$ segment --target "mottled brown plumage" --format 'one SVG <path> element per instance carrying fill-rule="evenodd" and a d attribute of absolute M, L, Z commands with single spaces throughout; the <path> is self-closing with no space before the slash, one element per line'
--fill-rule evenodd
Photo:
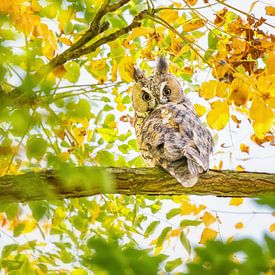
<path fill-rule="evenodd" d="M 137 141 L 142 155 L 149 166 L 160 166 L 164 168 L 184 186 L 189 187 L 193 186 L 198 181 L 198 175 L 209 169 L 209 157 L 213 149 L 214 144 L 211 134 L 203 125 L 197 116 L 193 106 L 189 99 L 185 96 L 179 83 L 175 77 L 168 73 L 168 65 L 164 58 L 160 58 L 157 64 L 157 73 L 147 78 L 141 70 L 135 69 L 134 75 L 136 82 L 133 89 L 132 99 L 135 112 L 135 128 L 137 137 Z"/>

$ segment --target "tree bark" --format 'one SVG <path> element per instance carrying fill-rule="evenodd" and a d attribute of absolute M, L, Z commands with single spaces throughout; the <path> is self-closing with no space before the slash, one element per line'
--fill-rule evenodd
<path fill-rule="evenodd" d="M 69 174 L 58 172 L 51 170 L 36 172 L 31 172 L 19 175 L 10 175 L 0 177 L 0 202 L 6 203 L 23 201 L 61 199 L 75 197 L 89 196 L 106 193 L 116 193 L 130 195 L 179 195 L 183 194 L 204 195 L 211 195 L 227 197 L 253 197 L 261 194 L 270 193 L 275 193 L 275 174 L 244 172 L 239 172 L 227 170 L 223 171 L 216 171 L 212 170 L 207 173 L 201 175 L 198 183 L 193 188 L 184 188 L 171 176 L 164 170 L 157 168 L 120 168 L 80 167 L 71 169 Z M 106 187 L 106 181 L 109 182 L 112 177 L 113 187 Z M 85 174 L 85 183 L 80 177 Z M 64 176 L 68 175 L 66 180 Z M 89 176 L 87 181 L 87 174 Z"/>

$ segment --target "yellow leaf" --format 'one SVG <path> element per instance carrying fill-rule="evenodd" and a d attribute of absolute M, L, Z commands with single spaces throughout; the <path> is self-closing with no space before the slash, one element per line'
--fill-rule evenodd
<path fill-rule="evenodd" d="M 229 120 L 229 107 L 227 103 L 228 102 L 218 100 L 218 101 L 213 102 L 211 105 L 212 110 L 209 111 L 207 115 L 207 122 L 209 126 L 213 129 L 220 130 L 224 128 L 228 122 Z"/>
<path fill-rule="evenodd" d="M 270 131 L 274 121 L 274 115 L 273 111 L 270 106 L 267 106 L 260 98 L 256 97 L 254 97 L 252 101 L 252 103 L 249 114 L 249 118 L 253 121 L 252 125 L 254 129 L 255 133 L 258 138 L 263 139 L 268 131 Z"/>
<path fill-rule="evenodd" d="M 241 172 L 245 171 L 245 168 L 240 165 L 239 165 L 237 166 L 236 167 L 236 171 Z"/>
<path fill-rule="evenodd" d="M 133 80 L 134 68 L 134 64 L 135 62 L 134 57 L 130 56 L 126 56 L 119 62 L 118 66 L 118 70 L 122 80 L 125 82 L 132 82 Z"/>
<path fill-rule="evenodd" d="M 242 121 L 238 119 L 235 115 L 231 115 L 231 118 L 236 124 L 240 124 L 241 122 Z"/>
<path fill-rule="evenodd" d="M 30 6 L 32 11 L 35 12 L 39 12 L 41 9 L 41 7 L 37 0 L 31 0 L 31 6 Z"/>
<path fill-rule="evenodd" d="M 224 82 L 217 82 L 216 92 L 216 96 L 222 98 L 226 98 L 228 94 L 229 86 L 230 85 Z"/>
<path fill-rule="evenodd" d="M 194 104 L 194 107 L 196 112 L 199 117 L 203 116 L 206 112 L 207 110 L 208 109 L 204 106 L 199 104 Z"/>
<path fill-rule="evenodd" d="M 182 228 L 178 228 L 178 229 L 171 230 L 166 237 L 166 239 L 169 239 L 171 237 L 176 237 L 180 235 L 182 231 Z"/>
<path fill-rule="evenodd" d="M 92 60 L 90 64 L 90 67 L 89 65 L 85 66 L 85 67 L 90 74 L 96 79 L 97 79 L 100 84 L 102 84 L 107 81 L 107 74 L 109 70 L 109 68 L 106 63 L 106 59 L 102 59 L 98 60 Z"/>
<path fill-rule="evenodd" d="M 231 93 L 229 98 L 235 102 L 233 103 L 237 106 L 245 105 L 248 100 L 249 96 L 249 92 L 250 90 L 249 85 L 239 78 L 235 78 L 231 84 L 230 89 Z"/>
<path fill-rule="evenodd" d="M 211 80 L 207 82 L 203 82 L 199 91 L 200 98 L 201 97 L 202 97 L 208 100 L 216 96 L 217 82 L 218 81 L 212 80 Z"/>
<path fill-rule="evenodd" d="M 247 146 L 244 144 L 240 144 L 240 148 L 241 152 L 243 152 L 249 154 L 249 146 Z"/>
<path fill-rule="evenodd" d="M 235 224 L 235 228 L 238 229 L 242 229 L 244 226 L 245 225 L 241 222 L 239 222 Z"/>
<path fill-rule="evenodd" d="M 24 233 L 28 233 L 32 231 L 36 228 L 37 222 L 31 217 L 29 217 L 29 218 L 23 221 L 24 227 L 23 231 L 21 232 Z"/>
<path fill-rule="evenodd" d="M 202 244 L 206 244 L 207 241 L 214 240 L 216 239 L 217 235 L 218 232 L 210 228 L 205 228 L 202 233 L 201 236 L 199 243 Z"/>
<path fill-rule="evenodd" d="M 58 18 L 59 26 L 59 30 L 62 32 L 64 32 L 64 28 L 66 24 L 67 23 L 71 21 L 73 17 L 74 13 L 74 10 L 70 7 L 69 6 L 68 10 L 60 10 L 59 13 Z M 51 15 L 53 15 L 52 13 Z"/>
<path fill-rule="evenodd" d="M 190 6 L 194 6 L 197 2 L 199 0 L 188 0 L 186 1 L 188 5 L 189 3 Z"/>
<path fill-rule="evenodd" d="M 196 19 L 198 20 L 194 20 L 186 22 L 183 26 L 183 29 L 185 32 L 189 32 L 200 28 L 204 26 L 205 26 L 205 21 L 201 19 Z"/>
<path fill-rule="evenodd" d="M 206 227 L 208 227 L 216 221 L 216 218 L 209 212 L 207 210 L 201 218 L 202 222 L 204 223 Z"/>
<path fill-rule="evenodd" d="M 234 206 L 238 206 L 242 204 L 243 202 L 243 198 L 231 198 L 229 205 Z"/>
<path fill-rule="evenodd" d="M 274 223 L 270 225 L 269 230 L 270 232 L 274 232 L 275 230 L 275 223 Z"/>
<path fill-rule="evenodd" d="M 265 7 L 266 13 L 266 15 L 273 16 L 275 16 L 275 7 L 271 6 L 267 6 Z"/>
<path fill-rule="evenodd" d="M 267 59 L 266 61 L 268 74 L 275 74 L 275 65 L 274 67 L 275 61 L 275 55 L 273 51 L 272 53 L 270 53 L 268 54 Z"/>
<path fill-rule="evenodd" d="M 223 161 L 221 159 L 219 162 L 218 170 L 222 170 L 223 165 Z"/>
<path fill-rule="evenodd" d="M 188 215 L 192 213 L 194 211 L 195 207 L 195 206 L 188 201 L 186 201 L 186 200 L 182 202 L 181 207 L 181 213 L 179 214 L 184 215 Z"/>
<path fill-rule="evenodd" d="M 112 62 L 113 63 L 112 66 L 112 82 L 115 82 L 117 79 L 117 67 L 118 65 L 116 60 L 114 58 Z"/>
<path fill-rule="evenodd" d="M 196 216 L 197 215 L 207 207 L 204 205 L 199 205 L 197 208 L 196 206 L 193 212 L 194 215 Z"/>
<path fill-rule="evenodd" d="M 64 44 L 70 46 L 73 44 L 71 40 L 65 37 L 59 37 L 58 40 Z"/>
<path fill-rule="evenodd" d="M 176 21 L 178 17 L 178 11 L 174 10 L 164 10 L 160 13 L 160 17 L 169 23 L 172 23 Z"/>
<path fill-rule="evenodd" d="M 133 29 L 132 33 L 131 35 L 132 39 L 137 38 L 135 37 L 145 36 L 152 32 L 152 29 L 145 27 L 141 26 L 141 27 Z"/>

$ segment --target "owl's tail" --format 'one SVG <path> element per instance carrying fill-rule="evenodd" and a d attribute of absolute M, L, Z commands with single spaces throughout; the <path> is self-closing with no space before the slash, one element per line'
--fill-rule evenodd
<path fill-rule="evenodd" d="M 194 173 L 190 173 L 189 165 L 190 165 L 187 159 L 185 158 L 184 158 L 171 162 L 167 165 L 163 165 L 163 169 L 164 167 L 172 176 L 176 178 L 179 183 L 184 187 L 191 187 L 195 185 L 198 181 L 198 171 L 197 171 L 193 174 Z"/>

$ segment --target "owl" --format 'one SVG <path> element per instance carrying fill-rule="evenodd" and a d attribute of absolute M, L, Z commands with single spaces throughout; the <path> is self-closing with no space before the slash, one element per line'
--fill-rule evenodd
<path fill-rule="evenodd" d="M 132 102 L 135 113 L 135 120 L 134 124 L 137 138 L 137 143 L 143 158 L 150 167 L 159 166 L 167 170 L 183 187 L 191 187 L 197 183 L 199 174 L 209 170 L 209 157 L 213 150 L 214 143 L 211 134 L 207 128 L 203 125 L 198 117 L 190 100 L 186 97 L 180 84 L 174 76 L 168 72 L 168 62 L 162 57 L 157 61 L 156 73 L 148 77 L 145 76 L 144 72 L 136 68 L 134 70 L 134 75 L 135 83 L 133 87 L 132 98 Z"/>

